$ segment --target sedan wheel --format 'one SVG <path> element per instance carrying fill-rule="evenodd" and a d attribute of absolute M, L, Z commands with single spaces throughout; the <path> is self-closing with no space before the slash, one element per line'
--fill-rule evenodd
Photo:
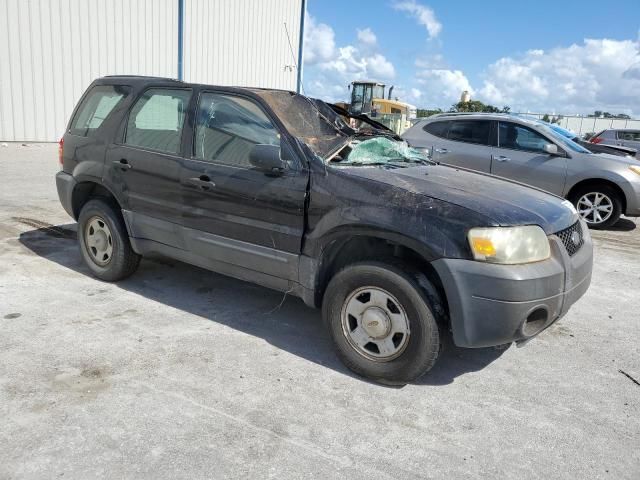
<path fill-rule="evenodd" d="M 402 354 L 408 342 L 410 333 L 409 322 L 404 309 L 395 297 L 385 290 L 378 287 L 363 287 L 354 291 L 346 298 L 342 310 L 341 317 L 343 333 L 351 346 L 361 355 L 370 360 L 383 362 L 392 360 Z"/>
<path fill-rule="evenodd" d="M 578 201 L 576 208 L 581 217 L 590 225 L 599 225 L 607 222 L 613 213 L 614 207 L 612 199 L 604 193 L 598 192 L 590 192 L 581 196 Z"/>

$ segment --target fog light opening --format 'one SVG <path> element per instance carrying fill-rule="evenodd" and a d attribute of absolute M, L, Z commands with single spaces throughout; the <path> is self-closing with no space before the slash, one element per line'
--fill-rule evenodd
<path fill-rule="evenodd" d="M 548 320 L 549 316 L 547 309 L 543 308 L 535 308 L 527 317 L 523 326 L 523 331 L 524 335 L 529 336 L 534 335 L 542 330 L 545 326 Z"/>

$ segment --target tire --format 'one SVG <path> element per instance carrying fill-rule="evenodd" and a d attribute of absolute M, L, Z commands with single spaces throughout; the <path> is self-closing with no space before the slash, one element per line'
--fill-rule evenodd
<path fill-rule="evenodd" d="M 88 201 L 81 210 L 78 220 L 78 239 L 82 257 L 94 276 L 102 280 L 112 282 L 127 278 L 137 270 L 141 257 L 133 251 L 121 213 L 112 203 L 105 199 L 94 198 Z"/>
<path fill-rule="evenodd" d="M 425 277 L 402 263 L 363 262 L 348 266 L 339 272 L 330 280 L 324 295 L 322 307 L 323 319 L 331 335 L 337 355 L 349 369 L 360 375 L 382 383 L 402 385 L 413 381 L 430 370 L 436 362 L 440 349 L 440 333 L 436 319 L 443 311 L 435 289 Z M 379 339 L 388 329 L 370 331 L 371 325 L 376 329 L 389 322 L 393 323 L 390 333 L 386 337 Z M 405 323 L 408 327 L 407 336 L 392 333 L 397 328 L 399 332 Z M 386 294 L 386 309 L 378 307 Z M 367 340 L 371 340 L 366 346 L 362 346 Z M 378 310 L 384 311 L 382 317 Z M 363 308 L 365 313 L 358 314 Z"/>
<path fill-rule="evenodd" d="M 583 186 L 573 193 L 570 199 L 581 217 L 585 220 L 590 228 L 597 229 L 602 229 L 607 228 L 615 224 L 619 219 L 622 213 L 622 200 L 618 192 L 613 188 L 607 185 Z M 594 203 L 595 199 L 600 199 L 601 208 L 609 207 L 609 210 L 589 210 L 588 202 Z"/>

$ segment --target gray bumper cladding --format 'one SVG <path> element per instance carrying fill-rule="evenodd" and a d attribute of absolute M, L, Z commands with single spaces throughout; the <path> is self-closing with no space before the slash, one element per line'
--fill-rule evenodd
<path fill-rule="evenodd" d="M 501 265 L 458 259 L 440 259 L 432 263 L 442 279 L 447 297 L 454 342 L 459 347 L 483 347 L 503 344 L 530 338 L 536 335 L 558 319 L 585 293 L 590 284 L 593 258 L 592 242 L 587 227 L 583 224 L 584 244 L 571 258 L 558 236 L 550 235 L 552 256 L 545 261 L 522 265 Z"/>
<path fill-rule="evenodd" d="M 56 174 L 56 185 L 59 198 L 62 205 L 66 212 L 72 217 L 74 217 L 72 199 L 74 187 L 77 183 L 73 176 L 65 172 L 61 171 Z"/>

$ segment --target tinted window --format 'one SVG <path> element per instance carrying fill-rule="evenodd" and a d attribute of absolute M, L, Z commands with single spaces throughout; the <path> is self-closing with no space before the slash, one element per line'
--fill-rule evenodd
<path fill-rule="evenodd" d="M 82 102 L 71 125 L 70 133 L 76 135 L 86 136 L 101 126 L 103 122 L 111 112 L 122 100 L 128 94 L 129 88 L 121 86 L 97 86 L 92 88 Z"/>
<path fill-rule="evenodd" d="M 487 145 L 489 144 L 489 137 L 491 122 L 489 121 L 475 120 L 457 120 L 451 122 L 448 133 L 448 140 L 460 141 L 478 144 Z"/>
<path fill-rule="evenodd" d="M 499 146 L 502 148 L 544 153 L 544 145 L 551 143 L 544 136 L 527 127 L 513 123 L 507 122 L 499 122 Z"/>
<path fill-rule="evenodd" d="M 250 168 L 249 154 L 253 146 L 257 144 L 280 145 L 280 136 L 276 129 L 261 108 L 254 102 L 245 98 L 213 93 L 203 93 L 200 99 L 195 129 L 194 152 L 195 158 L 221 164 Z"/>
<path fill-rule="evenodd" d="M 640 131 L 618 131 L 618 139 L 630 141 L 640 141 Z"/>
<path fill-rule="evenodd" d="M 129 115 L 125 140 L 126 144 L 163 152 L 175 154 L 179 152 L 181 135 L 186 109 L 188 105 L 191 92 L 187 90 L 169 89 L 151 89 L 146 91 L 133 107 Z"/>
<path fill-rule="evenodd" d="M 449 122 L 443 121 L 435 122 L 429 123 L 423 127 L 424 131 L 425 131 L 435 136 L 439 137 L 446 138 L 449 125 Z"/>

